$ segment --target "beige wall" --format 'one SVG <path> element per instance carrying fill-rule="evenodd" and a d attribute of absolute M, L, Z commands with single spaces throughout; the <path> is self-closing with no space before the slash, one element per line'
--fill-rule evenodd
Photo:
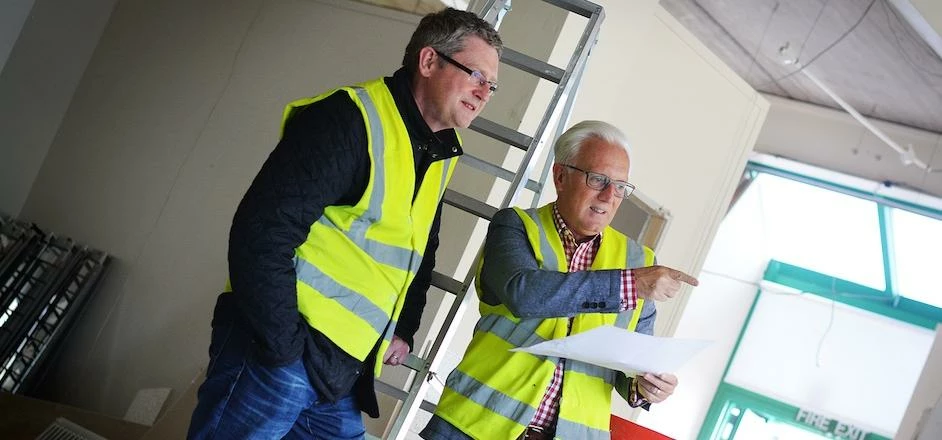
<path fill-rule="evenodd" d="M 0 196 L 0 212 L 16 216 L 20 213 L 93 51 L 106 24 L 115 0 L 96 0 L 77 2 L 62 0 L 14 0 L 0 5 L 0 106 Z"/>

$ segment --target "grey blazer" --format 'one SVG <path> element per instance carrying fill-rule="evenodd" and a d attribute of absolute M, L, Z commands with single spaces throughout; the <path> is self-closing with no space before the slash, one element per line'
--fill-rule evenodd
<path fill-rule="evenodd" d="M 490 223 L 484 248 L 484 261 L 479 280 L 484 290 L 482 301 L 491 305 L 502 303 L 515 315 L 521 318 L 536 318 L 571 317 L 581 313 L 617 313 L 621 302 L 620 290 L 621 270 L 584 271 L 567 273 L 539 269 L 522 221 L 512 208 L 499 210 Z M 645 301 L 635 332 L 652 335 L 656 312 L 655 301 Z"/>

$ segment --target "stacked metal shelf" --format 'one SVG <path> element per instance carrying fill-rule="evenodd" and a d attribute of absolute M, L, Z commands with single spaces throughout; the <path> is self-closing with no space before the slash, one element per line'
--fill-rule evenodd
<path fill-rule="evenodd" d="M 29 394 L 42 373 L 43 362 L 56 352 L 57 347 L 104 273 L 109 258 L 107 254 L 78 244 L 69 239 L 45 233 L 34 225 L 0 216 L 0 390 L 14 393 Z"/>

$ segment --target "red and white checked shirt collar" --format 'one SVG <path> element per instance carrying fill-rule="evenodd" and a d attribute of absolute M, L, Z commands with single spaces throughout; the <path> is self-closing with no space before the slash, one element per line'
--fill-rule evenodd
<path fill-rule="evenodd" d="M 601 233 L 579 243 L 566 225 L 558 210 L 557 205 L 553 203 L 553 216 L 555 227 L 562 241 L 567 260 L 569 272 L 588 270 L 594 261 L 601 242 Z M 563 382 L 563 373 L 565 369 L 566 359 L 560 358 L 551 381 L 539 405 L 530 425 L 546 428 L 551 428 L 555 425 L 559 409 L 559 403 Z M 632 274 L 629 270 L 623 270 L 621 284 L 621 311 L 635 308 L 637 303 Z M 572 318 L 568 322 L 567 336 L 571 330 Z"/>

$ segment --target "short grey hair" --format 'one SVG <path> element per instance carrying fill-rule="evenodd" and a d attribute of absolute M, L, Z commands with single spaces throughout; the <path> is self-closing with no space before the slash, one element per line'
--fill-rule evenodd
<path fill-rule="evenodd" d="M 628 155 L 630 160 L 631 153 L 629 143 L 624 133 L 613 125 L 606 122 L 594 120 L 585 120 L 574 125 L 564 132 L 557 140 L 554 147 L 555 163 L 568 164 L 578 154 L 583 144 L 589 139 L 594 138 L 598 139 L 621 146 Z"/>
<path fill-rule="evenodd" d="M 458 10 L 450 8 L 426 15 L 420 22 L 405 49 L 402 64 L 409 72 L 415 73 L 418 67 L 419 53 L 422 48 L 429 46 L 448 57 L 464 49 L 465 38 L 471 36 L 479 37 L 496 50 L 499 58 L 503 48 L 502 41 L 497 31 L 487 22 L 471 12 Z"/>

